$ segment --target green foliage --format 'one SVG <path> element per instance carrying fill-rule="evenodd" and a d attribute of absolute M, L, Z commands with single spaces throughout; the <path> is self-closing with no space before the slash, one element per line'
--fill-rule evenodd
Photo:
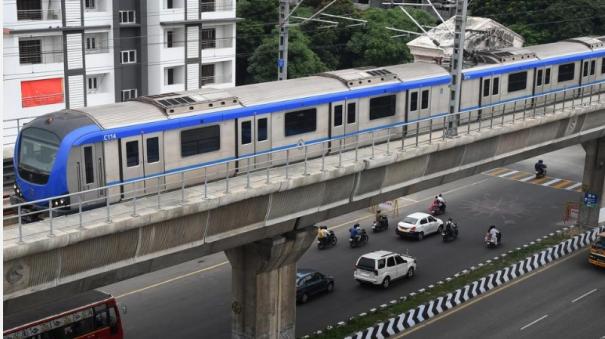
<path fill-rule="evenodd" d="M 319 58 L 309 47 L 310 40 L 298 29 L 294 28 L 290 28 L 289 32 L 288 67 L 288 78 L 295 78 L 309 75 L 325 71 L 326 67 Z M 263 40 L 262 44 L 255 50 L 253 55 L 249 59 L 249 65 L 247 69 L 254 82 L 274 81 L 277 77 L 277 65 L 276 61 L 278 53 L 278 33 L 274 32 L 273 36 Z"/>

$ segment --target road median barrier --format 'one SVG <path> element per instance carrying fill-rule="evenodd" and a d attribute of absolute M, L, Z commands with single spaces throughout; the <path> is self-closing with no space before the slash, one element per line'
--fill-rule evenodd
<path fill-rule="evenodd" d="M 341 321 L 335 326 L 328 326 L 324 329 L 305 336 L 302 338 L 337 338 L 356 339 L 385 338 L 404 331 L 418 324 L 519 277 L 535 270 L 586 246 L 592 242 L 598 233 L 605 230 L 605 225 L 581 233 L 576 227 L 566 227 L 522 246 L 480 263 L 417 291 L 393 300 L 376 308 L 372 308 L 369 312 L 350 317 L 345 321 Z"/>

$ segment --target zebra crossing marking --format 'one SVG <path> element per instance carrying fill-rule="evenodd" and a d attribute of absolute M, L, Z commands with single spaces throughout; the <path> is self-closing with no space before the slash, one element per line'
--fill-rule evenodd
<path fill-rule="evenodd" d="M 570 191 L 582 192 L 581 183 L 565 179 L 549 177 L 538 178 L 533 174 L 521 171 L 504 168 L 496 168 L 482 173 L 484 174 L 495 177 L 513 180 L 515 181 L 559 189 L 564 189 Z"/>

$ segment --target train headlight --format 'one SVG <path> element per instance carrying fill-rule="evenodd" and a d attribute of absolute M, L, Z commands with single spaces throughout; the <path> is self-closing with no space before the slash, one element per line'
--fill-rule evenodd
<path fill-rule="evenodd" d="M 15 183 L 13 186 L 13 188 L 15 192 L 18 196 L 22 196 L 22 194 L 19 188 Z"/>

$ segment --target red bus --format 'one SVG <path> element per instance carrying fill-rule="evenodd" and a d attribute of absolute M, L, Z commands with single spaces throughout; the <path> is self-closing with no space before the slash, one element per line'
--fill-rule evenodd
<path fill-rule="evenodd" d="M 5 310 L 4 319 L 4 328 L 3 339 L 70 339 L 74 338 L 101 339 L 123 339 L 123 332 L 116 300 L 110 295 L 96 290 L 92 290 L 72 297 L 26 309 L 11 314 Z"/>

